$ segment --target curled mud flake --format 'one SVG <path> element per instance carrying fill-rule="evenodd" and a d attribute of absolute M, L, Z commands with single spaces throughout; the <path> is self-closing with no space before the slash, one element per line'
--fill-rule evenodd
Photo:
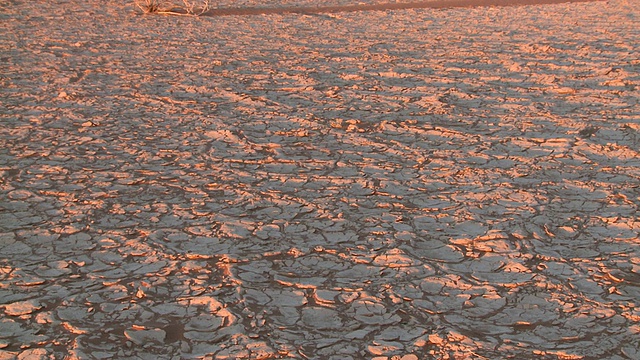
<path fill-rule="evenodd" d="M 134 328 L 133 327 L 124 331 L 124 334 L 126 338 L 135 344 L 140 346 L 145 345 L 149 343 L 159 344 L 163 344 L 166 336 L 166 332 L 164 330 L 155 328 L 154 329 Z"/>
<path fill-rule="evenodd" d="M 302 310 L 301 319 L 305 326 L 312 329 L 323 330 L 335 330 L 339 329 L 344 325 L 338 312 L 332 309 L 323 307 L 304 307 Z"/>
<path fill-rule="evenodd" d="M 372 263 L 373 265 L 392 268 L 405 267 L 416 265 L 416 261 L 404 254 L 401 250 L 397 249 L 393 249 L 385 254 L 382 254 L 376 257 Z"/>
<path fill-rule="evenodd" d="M 16 302 L 11 304 L 5 305 L 5 310 L 4 308 L 6 314 L 12 316 L 19 316 L 31 314 L 37 311 L 44 306 L 37 300 L 27 300 L 25 301 Z"/>
<path fill-rule="evenodd" d="M 379 356 L 392 354 L 397 352 L 404 347 L 400 343 L 384 342 L 374 342 L 374 345 L 369 345 L 367 349 L 373 355 Z"/>
<path fill-rule="evenodd" d="M 44 360 L 50 358 L 50 351 L 46 349 L 40 349 L 30 349 L 22 351 L 17 357 L 18 360 L 34 359 L 35 360 Z"/>
<path fill-rule="evenodd" d="M 80 335 L 89 333 L 90 330 L 86 329 L 82 329 L 75 326 L 67 322 L 63 322 L 62 325 L 63 328 L 69 332 L 73 334 Z"/>
<path fill-rule="evenodd" d="M 7 197 L 12 200 L 26 200 L 34 195 L 31 191 L 25 190 L 13 190 L 7 194 Z"/>
<path fill-rule="evenodd" d="M 224 318 L 216 315 L 210 314 L 201 314 L 197 316 L 190 319 L 184 326 L 184 331 L 191 331 L 208 332 L 216 330 L 224 325 Z"/>

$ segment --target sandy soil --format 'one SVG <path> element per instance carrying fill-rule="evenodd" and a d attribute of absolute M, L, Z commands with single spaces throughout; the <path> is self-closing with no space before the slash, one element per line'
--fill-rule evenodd
<path fill-rule="evenodd" d="M 0 342 L 0 359 L 267 359 L 640 359 L 640 218 L 640 3 L 636 0 L 528 6 L 266 14 L 251 16 L 184 17 L 140 15 L 130 1 L 1 1 L 0 6 Z M 312 0 L 269 2 L 273 7 L 316 6 Z M 247 8 L 265 5 L 249 1 L 235 4 Z M 348 6 L 342 0 L 322 6 Z"/>
<path fill-rule="evenodd" d="M 359 1 L 341 0 L 320 1 L 312 0 L 299 0 L 271 2 L 259 1 L 232 1 L 210 3 L 208 12 L 203 6 L 204 2 L 191 2 L 198 15 L 212 16 L 245 15 L 263 15 L 292 13 L 311 14 L 376 11 L 419 9 L 447 9 L 461 7 L 514 6 L 554 4 L 570 2 L 583 2 L 596 0 L 424 0 L 420 1 L 412 0 L 398 0 L 394 1 L 374 0 Z M 175 0 L 164 4 L 166 8 L 180 14 L 186 14 L 183 2 Z M 172 8 L 172 4 L 177 5 Z"/>

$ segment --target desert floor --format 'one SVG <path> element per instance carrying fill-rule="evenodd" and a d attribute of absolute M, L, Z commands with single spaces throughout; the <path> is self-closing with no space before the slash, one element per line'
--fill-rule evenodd
<path fill-rule="evenodd" d="M 640 0 L 526 6 L 301 13 L 201 17 L 141 15 L 131 1 L 0 1 L 0 359 L 266 359 L 640 359 L 640 43 Z M 320 1 L 244 2 L 237 6 L 313 6 Z M 343 7 L 348 0 L 321 3 Z"/>

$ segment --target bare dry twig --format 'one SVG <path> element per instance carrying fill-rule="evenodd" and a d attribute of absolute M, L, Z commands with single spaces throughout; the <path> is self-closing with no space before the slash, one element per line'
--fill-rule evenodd
<path fill-rule="evenodd" d="M 210 8 L 209 0 L 192 1 L 188 0 L 182 0 L 184 5 L 184 8 L 187 12 L 189 14 L 198 16 L 203 14 L 207 12 Z"/>
<path fill-rule="evenodd" d="M 157 13 L 160 9 L 160 1 L 158 0 L 135 0 L 135 5 L 142 11 L 146 14 L 151 13 Z"/>
<path fill-rule="evenodd" d="M 176 4 L 176 1 L 154 0 L 134 0 L 136 6 L 145 14 L 185 15 L 200 16 L 210 10 L 210 0 L 181 0 L 181 3 Z"/>

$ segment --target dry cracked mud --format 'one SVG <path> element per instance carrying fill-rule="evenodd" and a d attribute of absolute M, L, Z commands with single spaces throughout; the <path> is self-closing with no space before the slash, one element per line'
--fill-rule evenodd
<path fill-rule="evenodd" d="M 73 1 L 16 1 L 0 2 L 0 308 L 0 359 L 501 359 L 640 359 L 640 219 L 640 2 L 623 0 L 531 6 L 269 14 L 251 16 L 177 17 L 140 15 L 132 2 Z M 247 0 L 241 6 L 260 6 Z"/>

